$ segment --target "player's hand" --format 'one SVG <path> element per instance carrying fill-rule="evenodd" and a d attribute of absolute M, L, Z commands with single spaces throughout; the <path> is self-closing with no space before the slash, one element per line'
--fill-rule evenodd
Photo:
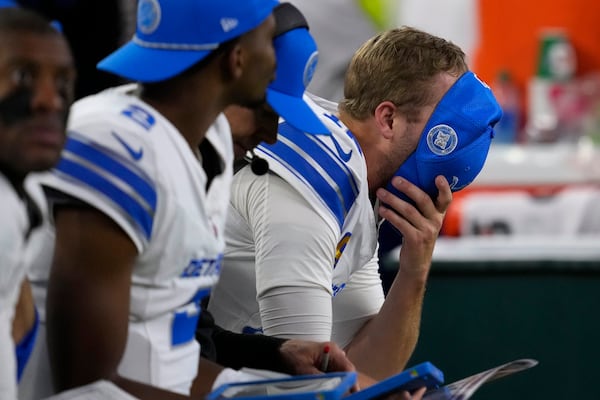
<path fill-rule="evenodd" d="M 322 372 L 332 372 L 355 371 L 355 367 L 347 357 L 344 351 L 333 342 L 326 342 L 322 343 L 295 339 L 291 339 L 284 342 L 280 348 L 280 354 L 292 373 L 297 374 L 314 374 Z M 323 352 L 326 347 L 329 347 L 329 358 L 326 371 L 321 371 Z"/>
<path fill-rule="evenodd" d="M 321 343 L 294 339 L 286 340 L 281 346 L 280 351 L 281 357 L 288 366 L 288 368 L 292 374 L 316 374 L 324 372 L 334 372 L 355 371 L 355 367 L 341 348 L 332 342 Z M 323 352 L 325 347 L 329 347 L 329 359 L 327 365 L 326 371 L 322 371 L 323 359 Z M 353 389 L 358 391 L 358 385 Z"/>
<path fill-rule="evenodd" d="M 388 205 L 379 207 L 379 214 L 388 221 L 403 234 L 403 245 L 401 249 L 400 268 L 405 273 L 427 274 L 429 268 L 435 243 L 441 229 L 444 217 L 452 199 L 452 194 L 449 184 L 443 176 L 437 176 L 435 182 L 439 193 L 436 199 L 432 199 L 429 195 L 413 184 L 406 180 L 399 177 L 393 177 L 392 185 L 415 202 L 414 206 L 382 188 L 377 190 L 377 196 L 381 202 Z"/>

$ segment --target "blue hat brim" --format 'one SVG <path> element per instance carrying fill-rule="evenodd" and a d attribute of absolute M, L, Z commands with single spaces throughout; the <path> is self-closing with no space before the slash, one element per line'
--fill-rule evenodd
<path fill-rule="evenodd" d="M 272 108 L 286 121 L 295 128 L 307 133 L 314 134 L 328 134 L 330 133 L 326 126 L 322 123 L 305 101 L 301 98 L 285 94 L 269 88 L 267 90 L 267 101 Z"/>
<path fill-rule="evenodd" d="M 172 50 L 149 48 L 143 47 L 131 41 L 120 48 L 99 62 L 97 66 L 98 69 L 112 73 L 133 81 L 144 82 L 156 82 L 168 79 L 181 73 L 203 59 L 213 50 L 199 51 Z"/>

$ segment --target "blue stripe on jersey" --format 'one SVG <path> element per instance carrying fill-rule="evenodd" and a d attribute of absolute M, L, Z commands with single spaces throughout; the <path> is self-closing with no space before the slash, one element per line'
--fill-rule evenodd
<path fill-rule="evenodd" d="M 69 137 L 65 147 L 65 152 L 56 169 L 66 175 L 84 183 L 106 196 L 122 209 L 141 229 L 147 240 L 152 235 L 153 219 L 156 208 L 157 196 L 154 187 L 130 168 L 106 153 L 88 144 L 73 138 Z M 125 188 L 119 187 L 111 177 L 124 183 Z M 69 152 L 77 157 L 69 157 Z M 107 172 L 104 177 L 102 172 Z M 126 191 L 127 187 L 131 191 Z"/>
<path fill-rule="evenodd" d="M 281 123 L 279 132 L 282 136 L 286 137 L 300 147 L 318 163 L 322 166 L 325 170 L 334 180 L 340 186 L 346 207 L 346 213 L 350 209 L 358 194 L 358 187 L 353 174 L 339 154 L 335 152 L 322 141 L 319 136 L 326 137 L 335 142 L 336 146 L 336 151 L 342 151 L 338 144 L 334 135 L 308 135 L 298 130 L 287 123 Z"/>
<path fill-rule="evenodd" d="M 358 190 L 351 172 L 339 157 L 324 145 L 320 145 L 303 133 L 286 123 L 282 123 L 279 127 L 280 136 L 290 140 L 312 159 L 312 163 L 296 150 L 279 139 L 274 145 L 261 145 L 261 148 L 278 161 L 311 188 L 323 201 L 333 214 L 341 228 L 344 222 L 345 217 L 356 199 Z M 314 166 L 319 165 L 331 179 L 327 180 Z"/>

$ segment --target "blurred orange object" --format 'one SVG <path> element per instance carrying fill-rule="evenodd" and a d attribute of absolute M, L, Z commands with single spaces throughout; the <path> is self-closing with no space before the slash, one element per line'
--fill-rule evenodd
<path fill-rule="evenodd" d="M 543 30 L 549 28 L 562 28 L 575 48 L 577 63 L 577 75 L 579 76 L 600 70 L 600 53 L 598 46 L 600 42 L 600 2 L 596 0 L 547 0 L 543 2 L 516 0 L 482 0 L 478 2 L 479 12 L 479 28 L 480 34 L 479 43 L 473 55 L 472 69 L 485 81 L 491 82 L 501 70 L 509 70 L 522 94 L 526 93 L 528 79 L 536 74 L 540 35 Z"/>

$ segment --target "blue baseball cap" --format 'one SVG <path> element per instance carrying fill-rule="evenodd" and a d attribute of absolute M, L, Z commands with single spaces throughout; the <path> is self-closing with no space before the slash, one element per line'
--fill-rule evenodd
<path fill-rule="evenodd" d="M 453 191 L 458 191 L 471 183 L 483 168 L 494 134 L 493 128 L 502 116 L 502 110 L 488 85 L 484 83 L 472 72 L 467 72 L 460 77 L 442 98 L 436 107 L 425 127 L 416 149 L 402 165 L 395 175 L 405 178 L 433 197 L 437 196 L 438 190 L 434 181 L 436 176 L 441 175 L 445 176 Z M 385 189 L 411 202 L 407 197 L 392 186 L 390 181 Z"/>
<path fill-rule="evenodd" d="M 279 34 L 274 38 L 274 46 L 277 60 L 276 79 L 268 86 L 266 96 L 268 104 L 292 126 L 304 132 L 315 134 L 329 134 L 327 127 L 322 123 L 309 106 L 303 99 L 304 93 L 313 76 L 318 60 L 318 49 L 315 41 L 309 32 L 308 26 L 301 13 L 289 3 L 282 3 L 274 11 Z M 285 30 L 285 25 L 289 25 L 289 30 Z M 280 31 L 283 25 L 283 32 Z"/>
<path fill-rule="evenodd" d="M 258 26 L 271 14 L 274 7 L 279 3 L 275 0 L 140 0 L 137 9 L 137 28 L 133 39 L 98 63 L 98 68 L 134 81 L 147 82 L 161 81 L 177 75 L 203 59 L 221 44 L 242 35 Z"/>

